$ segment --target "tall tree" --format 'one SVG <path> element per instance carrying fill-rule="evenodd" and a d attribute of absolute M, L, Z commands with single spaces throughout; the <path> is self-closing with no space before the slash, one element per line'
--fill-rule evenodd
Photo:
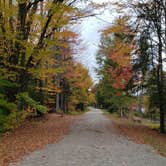
<path fill-rule="evenodd" d="M 154 93 L 156 97 L 151 100 L 152 104 L 155 104 L 158 109 L 159 107 L 160 113 L 160 132 L 163 133 L 165 132 L 165 108 L 166 110 L 164 92 L 165 94 L 165 86 L 166 84 L 163 72 L 164 72 L 164 66 L 166 47 L 166 30 L 165 32 L 166 26 L 166 4 L 165 0 L 144 0 L 140 1 L 134 0 L 128 0 L 124 3 L 116 3 L 117 9 L 124 12 L 129 11 L 131 14 L 131 21 L 133 27 L 135 27 L 137 46 L 135 56 L 135 66 L 134 64 L 135 72 L 135 78 L 138 80 L 136 84 L 139 92 L 143 87 L 144 93 L 149 92 L 152 86 L 155 86 Z"/>
<path fill-rule="evenodd" d="M 164 95 L 165 93 L 165 89 L 164 87 L 166 83 L 165 80 L 163 72 L 164 66 L 163 62 L 165 54 L 165 50 L 166 44 L 165 46 L 166 34 L 165 28 L 166 22 L 165 11 L 166 5 L 164 0 L 155 0 L 151 1 L 145 1 L 139 2 L 133 6 L 136 12 L 137 16 L 139 20 L 139 24 L 138 28 L 140 35 L 140 42 L 141 42 L 144 41 L 146 42 L 144 46 L 140 43 L 139 46 L 139 54 L 140 52 L 139 59 L 142 60 L 142 59 L 146 60 L 146 63 L 141 65 L 140 69 L 145 72 L 142 72 L 142 76 L 146 74 L 146 76 L 143 80 L 144 83 L 146 79 L 152 80 L 154 81 L 150 83 L 156 84 L 156 88 L 158 88 L 154 90 L 157 91 L 156 96 L 152 102 L 156 103 L 156 106 L 159 108 L 160 112 L 160 132 L 163 133 L 165 132 L 165 110 L 166 108 L 165 103 L 165 99 Z M 153 72 L 153 77 L 149 77 L 146 73 Z M 148 84 L 147 89 L 151 87 L 152 86 Z"/>
<path fill-rule="evenodd" d="M 103 40 L 101 43 L 101 48 L 97 56 L 97 61 L 99 65 L 98 73 L 100 77 L 99 88 L 97 92 L 97 96 L 99 100 L 101 96 L 103 98 L 104 98 L 105 103 L 101 102 L 104 106 L 108 106 L 115 105 L 120 111 L 122 115 L 123 109 L 124 107 L 128 107 L 127 104 L 129 101 L 130 96 L 129 93 L 128 85 L 132 77 L 132 52 L 134 47 L 132 46 L 134 45 L 133 41 L 134 35 L 132 31 L 128 25 L 128 18 L 126 17 L 121 17 L 117 19 L 116 18 L 114 25 L 105 29 L 103 32 Z"/>
<path fill-rule="evenodd" d="M 66 72 L 65 66 L 73 55 L 69 50 L 71 49 L 76 38 L 76 34 L 72 32 L 69 28 L 79 18 L 83 18 L 86 11 L 78 9 L 75 5 L 76 0 L 69 0 L 65 1 L 61 0 L 16 0 L 0 0 L 0 74 L 0 100 L 4 102 L 0 106 L 0 116 L 2 114 L 8 118 L 12 114 L 16 115 L 24 110 L 29 106 L 34 108 L 35 112 L 42 113 L 47 112 L 47 109 L 41 105 L 49 106 L 53 99 L 55 105 L 55 95 L 61 91 L 61 87 L 57 86 L 55 81 L 58 75 L 62 76 L 62 80 L 61 81 L 63 92 L 64 93 L 66 85 L 68 87 L 68 81 L 62 75 Z M 90 16 L 87 12 L 85 17 Z M 13 108 L 10 104 L 14 104 Z M 8 105 L 11 108 L 7 108 Z M 17 116 L 15 119 L 19 119 Z"/>

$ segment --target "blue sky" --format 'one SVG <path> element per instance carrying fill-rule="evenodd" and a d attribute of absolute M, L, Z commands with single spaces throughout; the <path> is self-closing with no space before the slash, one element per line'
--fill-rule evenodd
<path fill-rule="evenodd" d="M 110 25 L 113 20 L 114 16 L 113 12 L 112 12 L 111 8 L 107 9 L 104 9 L 106 10 L 101 9 L 103 14 L 88 18 L 84 18 L 76 28 L 80 35 L 80 38 L 82 41 L 80 45 L 80 49 L 82 46 L 84 49 L 80 54 L 76 56 L 78 60 L 86 66 L 89 70 L 89 72 L 91 76 L 95 83 L 97 80 L 97 78 L 94 68 L 97 67 L 96 63 L 95 56 L 98 50 L 98 46 L 100 42 L 100 30 Z M 107 2 L 111 2 L 108 0 L 93 0 L 93 2 L 100 3 Z M 96 12 L 101 12 L 99 11 L 98 11 Z"/>

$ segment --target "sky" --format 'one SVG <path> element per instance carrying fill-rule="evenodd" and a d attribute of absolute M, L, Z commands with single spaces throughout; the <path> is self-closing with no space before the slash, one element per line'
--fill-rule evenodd
<path fill-rule="evenodd" d="M 82 63 L 86 67 L 89 69 L 89 72 L 94 82 L 97 82 L 97 76 L 95 72 L 95 69 L 97 66 L 95 58 L 97 52 L 99 48 L 101 34 L 101 30 L 105 28 L 111 24 L 114 18 L 114 15 L 110 7 L 107 9 L 101 9 L 101 11 L 94 11 L 98 13 L 102 12 L 101 13 L 101 14 L 94 17 L 92 17 L 84 18 L 77 26 L 77 30 L 80 35 L 81 42 L 80 44 L 80 48 L 83 48 L 80 53 L 76 55 L 76 59 Z M 105 2 L 110 2 L 110 0 L 92 0 L 93 2 L 101 4 Z"/>
<path fill-rule="evenodd" d="M 102 14 L 95 17 L 85 18 L 79 23 L 81 24 L 76 25 L 77 32 L 80 34 L 80 38 L 82 41 L 80 44 L 80 49 L 82 50 L 80 54 L 80 51 L 79 54 L 76 55 L 76 59 L 82 63 L 86 67 L 89 69 L 89 72 L 95 84 L 98 80 L 97 76 L 95 72 L 95 68 L 97 68 L 95 57 L 99 48 L 100 41 L 101 35 L 101 30 L 111 25 L 118 14 L 118 13 L 115 12 L 112 5 L 108 5 L 107 9 L 103 10 L 102 8 Z M 117 1 L 121 2 L 124 0 L 91 0 L 92 2 L 100 4 L 110 2 Z M 164 65 L 164 69 L 166 70 L 166 62 Z M 101 11 L 94 11 L 95 13 L 97 12 L 98 13 Z M 85 49 L 81 49 L 82 47 Z"/>

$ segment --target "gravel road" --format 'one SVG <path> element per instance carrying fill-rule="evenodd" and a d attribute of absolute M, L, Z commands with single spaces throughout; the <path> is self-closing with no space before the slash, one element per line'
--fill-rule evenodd
<path fill-rule="evenodd" d="M 23 160 L 16 164 L 16 166 L 166 166 L 166 158 L 163 157 L 155 153 L 155 151 L 151 147 L 144 145 L 137 144 L 133 142 L 122 136 L 117 135 L 111 128 L 111 120 L 106 117 L 99 109 L 90 108 L 91 110 L 84 115 L 79 117 L 72 126 L 69 134 L 65 136 L 65 138 L 58 143 L 54 144 L 46 145 L 45 149 L 34 152 L 24 158 Z"/>

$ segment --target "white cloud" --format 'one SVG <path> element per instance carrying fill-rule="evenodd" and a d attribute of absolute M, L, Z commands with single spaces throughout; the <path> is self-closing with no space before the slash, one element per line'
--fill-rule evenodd
<path fill-rule="evenodd" d="M 109 25 L 111 25 L 111 23 L 114 17 L 113 13 L 111 13 L 111 8 L 109 9 L 105 9 L 102 13 L 101 15 L 98 15 L 94 17 L 84 18 L 79 25 L 75 25 L 77 26 L 77 30 L 80 34 L 81 36 L 82 44 L 85 45 L 85 49 L 81 54 L 77 55 L 77 59 L 85 65 L 89 70 L 90 74 L 94 81 L 97 81 L 97 77 L 95 72 L 94 69 L 97 66 L 95 58 L 96 54 L 98 50 L 98 46 L 100 41 L 100 30 Z M 93 0 L 93 2 L 98 3 L 111 2 L 108 0 Z"/>

